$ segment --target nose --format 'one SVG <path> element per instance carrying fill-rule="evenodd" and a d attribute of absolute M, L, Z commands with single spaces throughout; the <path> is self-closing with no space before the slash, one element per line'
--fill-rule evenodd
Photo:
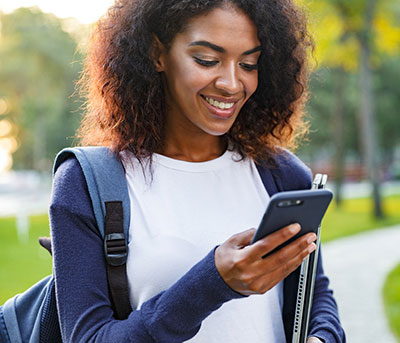
<path fill-rule="evenodd" d="M 215 87 L 229 94 L 235 94 L 239 92 L 242 88 L 242 84 L 238 76 L 238 72 L 234 63 L 232 63 L 220 69 L 221 73 L 220 74 L 215 81 Z"/>

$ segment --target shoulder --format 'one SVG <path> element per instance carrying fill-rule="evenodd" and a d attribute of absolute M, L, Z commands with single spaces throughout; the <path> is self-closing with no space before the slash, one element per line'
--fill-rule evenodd
<path fill-rule="evenodd" d="M 274 176 L 277 182 L 282 190 L 288 190 L 307 189 L 311 188 L 312 180 L 312 174 L 311 169 L 302 162 L 296 155 L 289 151 L 285 149 L 280 149 L 276 155 L 274 155 L 273 160 L 274 167 L 271 168 L 271 172 Z"/>
<path fill-rule="evenodd" d="M 79 163 L 76 158 L 71 155 L 68 159 L 64 160 L 57 168 L 56 173 L 55 171 L 54 178 L 55 182 L 63 182 L 77 178 L 79 179 L 83 177 L 83 173 Z"/>
<path fill-rule="evenodd" d="M 69 208 L 71 211 L 82 214 L 87 214 L 91 212 L 91 207 L 90 200 L 88 196 L 88 189 L 81 166 L 75 157 L 71 156 L 59 165 L 54 175 L 52 197 L 50 207 L 52 208 L 56 207 Z"/>
<path fill-rule="evenodd" d="M 73 191 L 81 190 L 85 190 L 86 183 L 84 177 L 83 172 L 79 163 L 75 157 L 72 156 L 62 162 L 58 167 L 54 175 L 53 185 L 53 189 L 62 192 L 68 191 L 75 190 Z"/>

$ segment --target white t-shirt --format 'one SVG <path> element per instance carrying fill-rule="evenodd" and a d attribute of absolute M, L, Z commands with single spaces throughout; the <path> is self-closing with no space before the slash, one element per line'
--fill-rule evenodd
<path fill-rule="evenodd" d="M 267 205 L 269 198 L 253 161 L 248 159 L 238 162 L 238 155 L 227 150 L 222 156 L 211 161 L 195 163 L 172 159 L 158 154 L 153 154 L 153 176 L 150 175 L 148 164 L 145 164 L 145 177 L 142 168 L 135 158 L 131 158 L 131 163 L 125 163 L 131 207 L 131 217 L 127 271 L 130 288 L 130 300 L 133 308 L 139 309 L 142 303 L 169 287 L 205 256 L 215 246 L 222 243 L 234 234 L 258 226 Z M 282 319 L 283 291 L 282 282 L 263 295 L 256 295 L 228 302 L 204 320 L 198 334 L 187 342 L 205 343 L 285 342 L 285 337 Z"/>

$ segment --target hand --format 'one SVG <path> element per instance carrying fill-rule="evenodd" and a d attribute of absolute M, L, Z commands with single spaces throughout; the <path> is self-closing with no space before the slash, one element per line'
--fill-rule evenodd
<path fill-rule="evenodd" d="M 307 339 L 307 343 L 323 343 L 323 341 L 322 341 L 318 338 L 314 337 L 310 337 Z"/>
<path fill-rule="evenodd" d="M 277 231 L 267 236 L 253 244 L 249 245 L 256 229 L 251 229 L 235 235 L 230 238 L 216 249 L 215 254 L 215 263 L 218 271 L 225 282 L 234 290 L 244 295 L 259 294 L 263 294 L 273 287 L 298 267 L 302 262 L 316 247 L 314 243 L 316 236 L 314 233 L 305 234 L 289 244 L 264 258 L 263 257 L 280 245 L 297 234 L 300 230 L 300 224 L 294 224 Z"/>

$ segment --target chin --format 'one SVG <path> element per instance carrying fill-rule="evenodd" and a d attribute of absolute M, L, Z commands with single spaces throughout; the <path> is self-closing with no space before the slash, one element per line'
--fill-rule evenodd
<path fill-rule="evenodd" d="M 203 128 L 203 131 L 210 135 L 218 137 L 218 136 L 222 136 L 226 134 L 231 128 L 233 124 L 233 123 L 230 125 L 221 125 L 219 126 L 215 125 Z"/>

